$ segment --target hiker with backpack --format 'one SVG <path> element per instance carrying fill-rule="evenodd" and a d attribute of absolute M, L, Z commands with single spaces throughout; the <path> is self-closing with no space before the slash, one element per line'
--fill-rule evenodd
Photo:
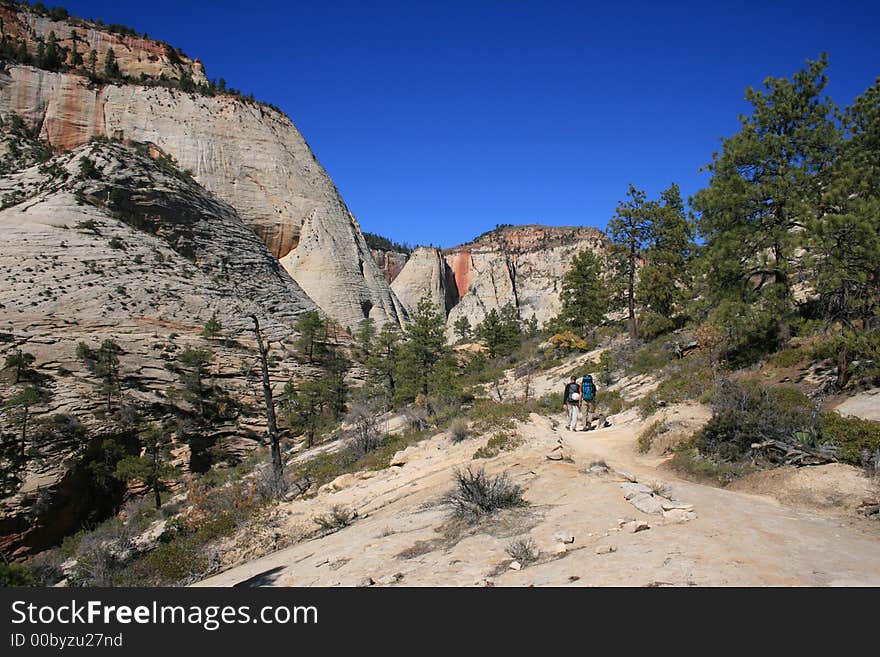
<path fill-rule="evenodd" d="M 563 403 L 564 408 L 568 413 L 569 420 L 568 429 L 575 432 L 579 416 L 579 409 L 581 397 L 580 386 L 577 382 L 576 376 L 571 376 L 570 381 L 564 388 Z"/>
<path fill-rule="evenodd" d="M 584 426 L 583 431 L 588 431 L 592 429 L 592 424 L 597 406 L 596 397 L 597 389 L 595 384 L 591 375 L 587 374 L 582 378 L 580 394 L 581 406 L 585 410 L 584 419 Z"/>

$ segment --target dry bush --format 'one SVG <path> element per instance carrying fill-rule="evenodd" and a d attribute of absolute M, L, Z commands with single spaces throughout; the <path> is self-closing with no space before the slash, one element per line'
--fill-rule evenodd
<path fill-rule="evenodd" d="M 456 443 L 461 442 L 469 437 L 469 428 L 468 423 L 466 420 L 459 418 L 454 421 L 450 426 L 450 430 L 452 441 Z"/>
<path fill-rule="evenodd" d="M 313 520 L 322 530 L 329 532 L 337 531 L 350 525 L 357 516 L 357 513 L 351 511 L 340 505 L 336 505 L 326 514 L 314 517 Z"/>
<path fill-rule="evenodd" d="M 527 504 L 523 498 L 523 489 L 511 481 L 507 473 L 502 473 L 494 477 L 488 476 L 483 468 L 474 471 L 469 467 L 455 472 L 456 487 L 445 496 L 442 503 L 448 507 L 454 517 L 471 522 L 501 509 L 525 506 Z"/>
<path fill-rule="evenodd" d="M 532 538 L 526 539 L 518 539 L 513 541 L 507 546 L 506 551 L 510 557 L 524 566 L 537 561 L 540 553 L 536 544 Z"/>

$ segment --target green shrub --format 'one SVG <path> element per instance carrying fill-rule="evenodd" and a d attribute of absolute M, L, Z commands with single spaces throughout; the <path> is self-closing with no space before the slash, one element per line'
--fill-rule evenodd
<path fill-rule="evenodd" d="M 748 463 L 734 463 L 718 462 L 702 455 L 693 440 L 692 441 L 677 446 L 669 463 L 674 470 L 700 480 L 706 480 L 723 486 L 728 484 L 740 476 L 750 471 Z"/>
<path fill-rule="evenodd" d="M 662 349 L 659 345 L 648 345 L 637 351 L 633 358 L 633 362 L 631 367 L 631 371 L 638 374 L 643 374 L 654 373 L 662 369 L 671 359 L 671 354 Z"/>
<path fill-rule="evenodd" d="M 837 456 L 842 461 L 856 465 L 866 465 L 876 459 L 876 455 L 880 449 L 880 422 L 871 421 L 859 418 L 841 416 L 835 412 L 823 413 L 820 422 L 822 437 L 838 447 Z"/>
<path fill-rule="evenodd" d="M 28 567 L 19 563 L 12 563 L 8 564 L 0 562 L 0 587 L 4 588 L 15 587 L 31 587 L 36 585 L 33 575 Z"/>
<path fill-rule="evenodd" d="M 776 367 L 787 368 L 791 368 L 796 366 L 808 358 L 808 354 L 802 349 L 796 347 L 781 350 L 770 356 L 768 363 Z"/>
<path fill-rule="evenodd" d="M 663 420 L 657 420 L 647 427 L 640 435 L 638 439 L 638 444 L 639 452 L 646 453 L 650 450 L 656 437 L 668 430 L 667 426 Z"/>
<path fill-rule="evenodd" d="M 509 432 L 498 432 L 488 440 L 486 445 L 478 449 L 473 455 L 473 459 L 486 459 L 495 457 L 503 451 L 511 451 L 523 443 L 522 438 L 518 434 Z"/>
<path fill-rule="evenodd" d="M 478 434 L 494 431 L 510 430 L 514 428 L 516 421 L 523 422 L 527 420 L 530 410 L 526 404 L 515 402 L 498 403 L 487 399 L 480 399 L 475 402 L 470 415 L 473 422 L 473 430 Z"/>
<path fill-rule="evenodd" d="M 596 395 L 597 407 L 606 409 L 608 415 L 614 415 L 624 410 L 627 405 L 618 391 L 604 390 L 599 390 Z"/>
<path fill-rule="evenodd" d="M 655 413 L 659 407 L 657 402 L 653 395 L 649 394 L 639 399 L 637 403 L 638 412 L 641 419 L 646 419 Z"/>
<path fill-rule="evenodd" d="M 723 380 L 715 388 L 711 401 L 713 416 L 698 435 L 696 445 L 702 455 L 725 461 L 737 461 L 748 455 L 752 444 L 769 439 L 791 442 L 796 434 L 803 432 L 812 433 L 814 429 L 810 407 L 804 405 L 798 395 L 783 389 L 769 389 L 750 382 L 738 383 L 731 380 Z"/>

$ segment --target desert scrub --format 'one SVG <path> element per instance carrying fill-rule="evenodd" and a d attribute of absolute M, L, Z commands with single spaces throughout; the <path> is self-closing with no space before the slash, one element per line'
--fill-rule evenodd
<path fill-rule="evenodd" d="M 838 459 L 849 464 L 867 466 L 871 465 L 876 466 L 880 452 L 880 422 L 873 421 L 852 417 L 843 417 L 835 412 L 823 413 L 820 422 L 822 437 L 836 446 Z"/>
<path fill-rule="evenodd" d="M 712 417 L 707 424 L 697 435 L 695 444 L 701 454 L 722 461 L 733 462 L 744 458 L 751 453 L 751 444 L 768 440 L 775 440 L 790 443 L 796 440 L 795 436 L 814 433 L 814 422 L 811 403 L 797 390 L 783 386 L 766 387 L 750 382 L 739 383 L 725 379 L 716 386 L 711 397 Z"/>
<path fill-rule="evenodd" d="M 510 430 L 514 428 L 516 421 L 527 421 L 530 410 L 527 404 L 516 402 L 499 403 L 486 399 L 477 399 L 470 414 L 475 434 L 480 434 L 492 431 Z"/>
<path fill-rule="evenodd" d="M 514 432 L 499 432 L 490 437 L 485 446 L 478 449 L 473 455 L 473 459 L 485 459 L 492 458 L 499 455 L 503 451 L 511 451 L 523 443 L 522 437 L 518 434 Z"/>
<path fill-rule="evenodd" d="M 336 505 L 327 513 L 313 518 L 313 522 L 323 531 L 329 533 L 337 531 L 350 525 L 357 518 L 357 513 L 349 510 L 341 505 Z"/>
<path fill-rule="evenodd" d="M 809 355 L 802 349 L 798 347 L 794 347 L 781 350 L 770 356 L 767 360 L 768 364 L 780 368 L 791 368 L 796 366 L 805 361 Z"/>
<path fill-rule="evenodd" d="M 653 394 L 648 394 L 639 399 L 636 405 L 639 413 L 639 415 L 642 420 L 646 419 L 655 413 L 659 407 L 659 405 Z"/>
<path fill-rule="evenodd" d="M 35 579 L 30 569 L 25 565 L 18 563 L 0 563 L 0 587 L 4 588 L 19 587 L 29 587 L 36 586 Z"/>
<path fill-rule="evenodd" d="M 634 354 L 628 374 L 647 374 L 656 373 L 671 361 L 672 357 L 671 352 L 660 344 L 655 342 L 645 346 Z"/>
<path fill-rule="evenodd" d="M 469 437 L 469 428 L 466 420 L 460 418 L 453 421 L 449 429 L 451 435 L 452 441 L 456 443 L 461 442 Z"/>
<path fill-rule="evenodd" d="M 536 543 L 530 538 L 526 539 L 517 539 L 508 544 L 506 551 L 509 556 L 514 560 L 525 566 L 538 560 L 540 553 Z"/>
<path fill-rule="evenodd" d="M 469 467 L 463 470 L 457 470 L 454 474 L 456 486 L 442 500 L 443 505 L 447 507 L 453 517 L 468 522 L 475 522 L 485 516 L 502 509 L 521 507 L 527 504 L 523 498 L 523 489 L 511 481 L 506 472 L 493 477 L 487 474 L 483 468 L 473 470 Z"/>
<path fill-rule="evenodd" d="M 655 439 L 660 435 L 668 430 L 666 423 L 662 420 L 657 420 L 647 427 L 640 435 L 638 439 L 638 444 L 639 452 L 643 453 L 647 453 L 651 448 Z"/>
<path fill-rule="evenodd" d="M 705 457 L 701 455 L 693 440 L 679 445 L 674 449 L 673 456 L 669 463 L 673 470 L 699 481 L 705 481 L 717 485 L 725 486 L 740 476 L 753 470 L 748 464 L 719 462 Z"/>
<path fill-rule="evenodd" d="M 628 406 L 618 391 L 604 390 L 599 390 L 596 395 L 597 404 L 599 408 L 603 408 L 607 410 L 607 415 L 614 415 L 624 410 Z"/>

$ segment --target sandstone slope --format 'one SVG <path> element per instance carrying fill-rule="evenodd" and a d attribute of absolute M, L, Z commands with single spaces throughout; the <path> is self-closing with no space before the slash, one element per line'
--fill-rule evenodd
<path fill-rule="evenodd" d="M 2 31 L 10 44 L 26 44 L 30 54 L 53 33 L 67 55 L 58 72 L 19 63 L 6 63 L 0 73 L 0 115 L 17 114 L 55 149 L 72 149 L 97 136 L 151 143 L 170 155 L 205 188 L 234 207 L 246 225 L 254 231 L 312 299 L 343 326 L 354 326 L 368 315 L 379 323 L 404 321 L 405 315 L 375 262 L 355 220 L 328 175 L 290 119 L 276 109 L 239 96 L 213 90 L 209 93 L 186 92 L 168 83 L 185 77 L 197 86 L 207 83 L 202 65 L 164 43 L 111 30 L 73 17 L 56 22 L 30 9 L 3 7 Z M 96 49 L 100 70 L 111 47 L 125 81 L 90 78 L 88 64 L 73 64 L 74 52 Z"/>
<path fill-rule="evenodd" d="M 174 358 L 187 346 L 209 349 L 216 357 L 208 377 L 219 380 L 235 404 L 213 425 L 210 439 L 233 451 L 253 449 L 259 444 L 264 428 L 249 314 L 256 314 L 274 345 L 276 386 L 302 372 L 287 341 L 299 314 L 317 307 L 232 209 L 161 159 L 155 160 L 119 144 L 93 144 L 0 178 L 2 244 L 0 255 L 0 360 L 18 348 L 36 356 L 35 368 L 52 397 L 32 409 L 32 435 L 41 419 L 64 413 L 88 429 L 81 442 L 54 439 L 26 444 L 27 459 L 16 474 L 20 483 L 2 503 L 0 514 L 0 548 L 8 555 L 23 554 L 49 546 L 94 513 L 119 501 L 94 499 L 82 458 L 112 430 L 101 413 L 104 398 L 99 381 L 75 354 L 81 340 L 95 348 L 106 338 L 121 345 L 122 396 L 148 414 L 161 411 L 170 400 L 167 389 L 181 385 Z M 210 341 L 198 337 L 206 321 L 214 315 L 222 322 L 225 339 Z M 0 388 L 0 407 L 18 388 L 5 370 Z M 187 445 L 177 445 L 183 466 L 193 457 Z M 12 429 L 12 417 L 5 413 L 1 426 Z"/>

